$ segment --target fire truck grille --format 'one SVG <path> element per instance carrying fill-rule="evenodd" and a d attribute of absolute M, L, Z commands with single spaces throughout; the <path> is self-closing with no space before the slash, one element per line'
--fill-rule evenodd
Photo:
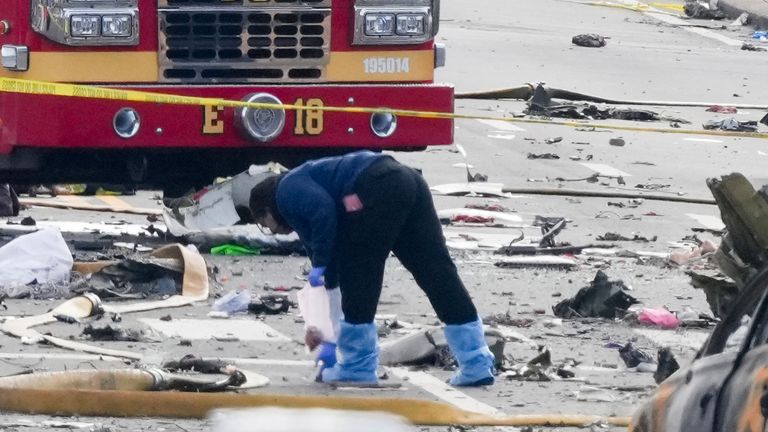
<path fill-rule="evenodd" d="M 330 8 L 304 8 L 300 10 L 285 8 L 237 8 L 212 7 L 207 9 L 163 9 L 159 11 L 160 43 L 159 58 L 161 82 L 208 83 L 285 81 L 296 82 L 317 82 L 324 78 L 325 67 L 329 61 L 330 39 Z"/>

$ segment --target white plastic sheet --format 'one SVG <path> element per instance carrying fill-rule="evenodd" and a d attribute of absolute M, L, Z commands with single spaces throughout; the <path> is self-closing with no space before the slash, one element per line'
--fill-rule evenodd
<path fill-rule="evenodd" d="M 339 323 L 341 316 L 341 296 L 339 288 L 329 290 L 322 287 L 312 287 L 307 283 L 305 287 L 297 292 L 297 297 L 300 313 L 305 322 L 305 330 L 314 327 L 321 332 L 323 341 L 335 343 L 337 339 Z"/>
<path fill-rule="evenodd" d="M 0 248 L 0 287 L 7 287 L 27 284 L 35 280 L 40 283 L 69 281 L 70 275 L 73 265 L 73 258 L 69 249 L 60 232 L 54 229 L 46 229 L 24 235 L 17 238 Z"/>

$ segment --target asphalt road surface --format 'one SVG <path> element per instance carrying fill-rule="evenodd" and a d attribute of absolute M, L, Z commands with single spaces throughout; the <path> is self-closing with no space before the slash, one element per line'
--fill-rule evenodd
<path fill-rule="evenodd" d="M 707 330 L 651 330 L 620 321 L 568 320 L 553 323 L 552 306 L 587 285 L 601 268 L 613 279 L 622 279 L 645 306 L 709 312 L 703 292 L 692 289 L 682 269 L 653 259 L 583 256 L 573 271 L 532 267 L 505 269 L 492 265 L 497 258 L 490 251 L 466 250 L 468 237 L 481 238 L 481 243 L 506 244 L 523 234 L 526 241 L 542 234 L 533 223 L 536 216 L 560 216 L 570 221 L 557 240 L 577 245 L 596 243 L 596 237 L 609 232 L 657 239 L 647 242 L 621 242 L 621 248 L 636 252 L 669 253 L 697 228 L 722 229 L 717 206 L 645 199 L 633 207 L 626 198 L 570 197 L 515 193 L 503 198 L 434 196 L 438 209 L 460 208 L 468 204 L 499 203 L 513 210 L 518 221 L 511 228 L 452 226 L 445 229 L 461 274 L 484 316 L 509 312 L 512 317 L 531 320 L 531 326 L 505 329 L 529 337 L 509 339 L 505 353 L 510 363 L 527 361 L 537 355 L 536 344 L 550 348 L 554 363 L 577 360 L 576 379 L 546 382 L 524 382 L 503 377 L 491 388 L 449 390 L 442 384 L 451 372 L 433 368 L 389 371 L 390 379 L 405 384 L 401 390 L 332 390 L 311 381 L 311 358 L 300 343 L 303 328 L 294 314 L 265 317 L 266 332 L 249 330 L 255 319 L 247 315 L 231 319 L 244 333 L 236 340 L 217 340 L 199 333 L 160 337 L 153 343 L 102 342 L 102 346 L 141 352 L 150 361 L 188 354 L 235 359 L 240 365 L 268 376 L 272 383 L 258 392 L 408 397 L 448 401 L 462 407 L 492 413 L 517 414 L 561 413 L 629 416 L 655 387 L 652 375 L 627 369 L 610 343 L 631 342 L 654 353 L 658 346 L 670 346 L 683 364 L 689 361 Z M 457 92 L 489 90 L 540 82 L 559 88 L 612 99 L 738 104 L 766 104 L 768 89 L 764 84 L 767 53 L 740 51 L 741 42 L 749 39 L 752 29 L 705 21 L 674 21 L 666 8 L 657 13 L 555 0 L 478 0 L 471 2 L 444 2 L 439 40 L 448 46 L 448 66 L 438 71 L 438 80 L 455 84 Z M 757 186 L 767 183 L 768 144 L 765 139 L 610 129 L 612 125 L 673 130 L 668 121 L 642 123 L 617 120 L 602 121 L 606 128 L 580 130 L 570 126 L 478 120 L 457 120 L 455 146 L 395 155 L 399 160 L 421 169 L 431 185 L 464 182 L 467 168 L 509 188 L 559 188 L 630 193 L 644 192 L 674 198 L 711 198 L 705 179 L 741 171 Z M 214 291 L 219 294 L 244 287 L 259 295 L 265 287 L 300 285 L 305 257 L 214 257 L 205 255 L 209 267 L 218 269 Z M 45 346 L 29 346 L 4 336 L 0 342 L 0 373 L 126 366 L 123 361 L 111 361 Z M 379 312 L 418 325 L 432 325 L 437 321 L 425 297 L 396 259 L 389 260 Z M 1 414 L 0 429 L 29 431 L 47 429 L 43 421 L 86 422 L 116 430 L 193 431 L 210 430 L 210 423 L 190 420 L 63 418 Z M 109 223 L 119 231 L 128 231 L 128 224 L 149 225 L 143 216 L 34 208 L 22 212 L 42 223 L 60 224 L 64 221 Z M 179 309 L 126 314 L 122 324 L 130 328 L 146 328 L 153 319 L 170 314 L 178 326 L 185 320 L 206 320 L 213 301 Z M 525 110 L 521 101 L 456 100 L 456 112 L 489 117 L 510 117 Z M 643 108 L 691 122 L 680 127 L 700 132 L 706 120 L 728 117 L 697 107 L 652 106 Z M 42 313 L 58 302 L 11 300 L 2 315 L 19 316 Z M 105 199 L 113 204 L 118 200 L 131 207 L 160 208 L 155 192 L 141 191 L 135 196 Z M 604 48 L 582 48 L 571 44 L 571 37 L 580 33 L 598 33 L 610 39 Z M 77 338 L 83 328 L 56 322 L 44 329 L 58 336 Z M 734 116 L 739 120 L 760 120 L 766 110 L 742 109 Z M 56 199 L 104 204 L 104 197 L 60 197 Z M 150 247 L 163 243 L 159 238 L 126 236 Z M 554 153 L 559 159 L 528 159 L 528 154 Z M 610 145 L 611 138 L 623 138 L 625 146 Z M 597 184 L 581 180 L 601 173 Z M 178 346 L 181 338 L 192 339 L 192 346 Z M 704 232 L 698 238 L 718 241 L 717 237 Z"/>

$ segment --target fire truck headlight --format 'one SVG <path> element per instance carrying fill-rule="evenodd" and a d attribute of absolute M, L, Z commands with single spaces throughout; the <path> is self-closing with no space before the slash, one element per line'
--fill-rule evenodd
<path fill-rule="evenodd" d="M 99 36 L 101 29 L 101 16 L 85 15 L 73 15 L 70 20 L 71 31 L 71 35 L 80 37 L 91 36 Z"/>
<path fill-rule="evenodd" d="M 236 123 L 238 128 L 245 137 L 251 139 L 255 139 L 261 142 L 269 142 L 276 138 L 282 131 L 285 125 L 286 117 L 285 110 L 281 108 L 260 108 L 242 107 L 236 109 Z M 267 93 L 255 93 L 247 96 L 243 99 L 245 102 L 282 105 L 282 102 L 276 97 Z"/>
<path fill-rule="evenodd" d="M 393 35 L 395 31 L 395 15 L 393 14 L 369 13 L 365 15 L 365 34 L 369 36 L 382 36 Z"/>
<path fill-rule="evenodd" d="M 115 115 L 113 119 L 113 128 L 117 135 L 123 138 L 133 138 L 138 132 L 141 125 L 141 121 L 138 113 L 133 108 L 121 108 Z"/>
<path fill-rule="evenodd" d="M 418 36 L 425 35 L 425 26 L 426 16 L 423 14 L 397 14 L 397 35 Z"/>
<path fill-rule="evenodd" d="M 393 135 L 397 127 L 397 116 L 391 113 L 376 113 L 372 114 L 370 123 L 371 129 L 375 135 L 381 138 L 386 138 Z"/>
<path fill-rule="evenodd" d="M 388 45 L 421 44 L 433 39 L 436 34 L 439 21 L 439 0 L 355 0 L 355 23 L 352 44 L 357 45 Z"/>
<path fill-rule="evenodd" d="M 132 17 L 129 15 L 106 15 L 102 17 L 102 36 L 121 37 L 127 37 L 131 36 L 132 28 Z"/>

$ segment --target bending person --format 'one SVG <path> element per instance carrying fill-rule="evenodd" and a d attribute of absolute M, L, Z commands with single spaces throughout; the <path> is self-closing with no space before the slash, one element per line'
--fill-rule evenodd
<path fill-rule="evenodd" d="M 494 358 L 485 341 L 482 322 L 449 254 L 428 185 L 418 172 L 399 163 L 389 156 L 367 151 L 358 151 L 347 155 L 310 161 L 286 173 L 269 178 L 251 189 L 250 209 L 256 222 L 279 234 L 296 231 L 306 248 L 312 264 L 308 279 L 313 287 L 340 287 L 343 316 L 337 342 L 342 361 L 321 371 L 322 382 L 377 383 L 378 351 L 377 330 L 374 319 L 381 291 L 386 260 L 390 252 L 394 253 L 426 294 L 440 320 L 446 324 L 445 335 L 450 348 L 457 360 L 459 369 L 449 382 L 458 386 L 491 385 L 494 381 Z M 326 344 L 320 351 L 327 364 L 335 364 L 335 348 Z"/>

